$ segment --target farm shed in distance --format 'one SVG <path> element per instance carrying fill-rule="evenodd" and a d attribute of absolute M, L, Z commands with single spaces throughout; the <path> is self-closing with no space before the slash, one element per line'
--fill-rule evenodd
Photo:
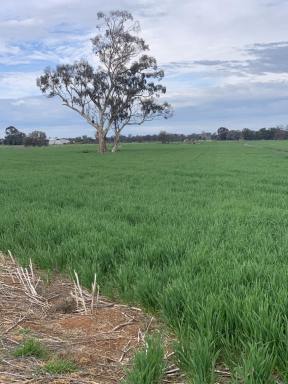
<path fill-rule="evenodd" d="M 59 145 L 68 144 L 71 142 L 67 139 L 61 139 L 55 138 L 57 139 L 49 139 L 49 145 Z"/>

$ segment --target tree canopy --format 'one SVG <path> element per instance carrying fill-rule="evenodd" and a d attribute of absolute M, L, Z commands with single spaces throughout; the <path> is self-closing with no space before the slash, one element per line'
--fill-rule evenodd
<path fill-rule="evenodd" d="M 24 144 L 25 134 L 13 126 L 10 126 L 5 129 L 5 133 L 4 144 L 7 145 L 22 145 Z"/>
<path fill-rule="evenodd" d="M 143 39 L 138 36 L 140 28 L 138 23 L 134 21 L 132 15 L 126 11 L 112 11 L 108 14 L 98 12 L 98 33 L 92 40 L 93 52 L 96 58 L 97 66 L 93 66 L 84 60 L 68 64 L 60 65 L 53 69 L 47 68 L 42 76 L 37 79 L 37 84 L 43 93 L 50 97 L 58 97 L 64 105 L 78 113 L 91 125 L 96 129 L 100 152 L 104 153 L 107 149 L 107 134 L 113 130 L 115 139 L 113 150 L 117 150 L 121 132 L 125 126 L 134 124 L 139 125 L 157 118 L 169 118 L 172 113 L 172 107 L 166 102 L 160 103 L 158 99 L 161 95 L 166 93 L 166 88 L 160 82 L 164 76 L 163 70 L 159 69 L 155 58 L 145 53 L 150 49 Z"/>
<path fill-rule="evenodd" d="M 45 132 L 39 131 L 34 131 L 25 137 L 24 144 L 26 146 L 44 146 L 48 145 L 48 141 Z"/>

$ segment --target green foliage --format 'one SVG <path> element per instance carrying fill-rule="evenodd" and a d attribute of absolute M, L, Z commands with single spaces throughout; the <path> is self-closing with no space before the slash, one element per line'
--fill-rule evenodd
<path fill-rule="evenodd" d="M 31 338 L 26 340 L 25 340 L 23 344 L 16 348 L 13 353 L 15 357 L 33 357 L 37 358 L 42 359 L 47 357 L 47 351 L 45 347 L 37 340 Z"/>
<path fill-rule="evenodd" d="M 250 343 L 246 346 L 243 347 L 247 349 L 247 353 L 243 353 L 241 365 L 236 371 L 235 383 L 241 383 L 244 381 L 245 384 L 271 384 L 276 383 L 272 376 L 275 365 L 275 358 L 268 345 L 264 345 L 260 343 Z"/>
<path fill-rule="evenodd" d="M 146 347 L 143 351 L 137 352 L 134 358 L 133 366 L 131 370 L 128 374 L 123 384 L 157 384 L 162 382 L 162 378 L 164 373 L 165 366 L 164 357 L 164 350 L 161 341 L 160 337 L 153 336 L 155 337 L 148 337 L 146 340 Z"/>
<path fill-rule="evenodd" d="M 178 357 L 190 376 L 209 381 L 213 374 L 213 366 L 216 358 L 227 366 L 240 377 L 249 375 L 249 355 L 260 377 L 270 380 L 271 370 L 284 381 L 288 374 L 288 341 L 287 337 L 288 279 L 287 257 L 288 251 L 288 171 L 288 142 L 218 142 L 202 143 L 198 145 L 172 144 L 168 146 L 157 144 L 127 144 L 117 156 L 98 156 L 93 145 L 38 148 L 0 147 L 0 195 L 1 207 L 0 230 L 0 250 L 10 249 L 25 265 L 30 258 L 42 268 L 67 272 L 78 270 L 81 281 L 90 286 L 96 270 L 102 292 L 158 312 L 179 337 Z M 265 362 L 263 370 L 259 366 L 261 359 Z"/>
<path fill-rule="evenodd" d="M 186 373 L 192 384 L 213 384 L 215 381 L 215 374 L 214 374 L 217 355 L 212 335 L 206 335 L 205 333 L 195 332 L 191 329 L 187 329 L 179 334 L 179 341 L 175 347 L 176 356 L 178 359 L 180 365 Z"/>
<path fill-rule="evenodd" d="M 77 370 L 77 367 L 75 363 L 69 360 L 60 358 L 59 357 L 51 360 L 46 363 L 43 368 L 44 371 L 51 374 L 64 374 L 71 373 Z"/>
<path fill-rule="evenodd" d="M 7 145 L 23 145 L 26 135 L 22 132 L 20 131 L 16 128 L 12 126 L 10 126 L 5 129 L 5 137 L 3 141 L 4 144 Z"/>
<path fill-rule="evenodd" d="M 47 146 L 49 141 L 48 140 L 45 133 L 40 131 L 33 131 L 25 137 L 24 141 L 24 145 L 27 146 L 39 146 L 39 147 L 43 146 Z"/>

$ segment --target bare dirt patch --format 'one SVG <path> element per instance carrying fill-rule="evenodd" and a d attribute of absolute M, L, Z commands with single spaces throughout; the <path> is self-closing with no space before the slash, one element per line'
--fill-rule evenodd
<path fill-rule="evenodd" d="M 21 270 L 13 258 L 0 254 L 0 384 L 15 383 L 88 384 L 109 384 L 120 383 L 125 376 L 125 372 L 131 365 L 131 360 L 138 349 L 144 347 L 146 334 L 157 330 L 159 326 L 154 318 L 143 313 L 140 309 L 114 303 L 103 297 L 99 296 L 91 311 L 91 296 L 88 291 L 83 291 L 83 296 L 89 309 L 85 312 L 71 296 L 71 292 L 76 292 L 73 282 L 60 276 L 54 276 L 49 283 L 44 283 L 33 269 Z M 46 349 L 51 359 L 56 357 L 73 361 L 78 368 L 74 373 L 64 374 L 51 374 L 44 371 L 45 360 L 28 357 L 15 358 L 12 352 L 28 338 L 38 339 Z M 167 373 L 164 382 L 169 383 L 184 383 L 177 369 L 167 357 Z M 167 356 L 171 355 L 167 347 Z"/>

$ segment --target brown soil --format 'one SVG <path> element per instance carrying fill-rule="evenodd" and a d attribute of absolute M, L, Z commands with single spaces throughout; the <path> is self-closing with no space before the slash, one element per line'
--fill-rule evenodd
<path fill-rule="evenodd" d="M 89 292 L 84 291 L 88 309 L 85 313 L 70 296 L 74 288 L 73 282 L 56 275 L 47 283 L 40 281 L 36 284 L 38 274 L 28 271 L 30 277 L 35 283 L 37 295 L 33 296 L 25 287 L 17 275 L 19 268 L 13 258 L 0 254 L 0 384 L 13 383 L 36 384 L 69 384 L 111 384 L 120 383 L 125 376 L 125 372 L 131 367 L 131 360 L 137 350 L 143 347 L 145 335 L 149 332 L 158 332 L 160 327 L 154 319 L 143 313 L 140 309 L 114 303 L 101 296 L 91 312 L 89 304 Z M 13 351 L 26 339 L 32 337 L 42 342 L 49 352 L 50 357 L 56 356 L 74 361 L 79 369 L 74 373 L 63 375 L 52 375 L 44 372 L 42 368 L 46 361 L 33 358 L 19 358 L 13 357 Z M 167 374 L 164 383 L 183 383 L 183 379 L 175 368 L 169 351 L 167 346 L 167 366 L 172 374 Z"/>

